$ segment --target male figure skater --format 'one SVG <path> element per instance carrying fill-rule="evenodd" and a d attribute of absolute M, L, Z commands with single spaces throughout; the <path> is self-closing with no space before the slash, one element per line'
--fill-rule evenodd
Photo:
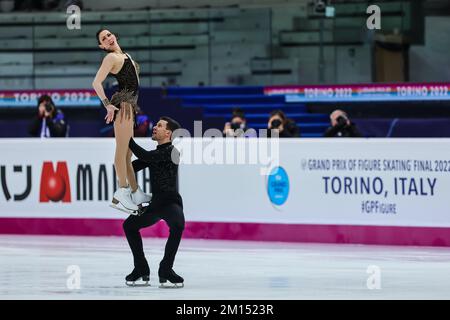
<path fill-rule="evenodd" d="M 177 252 L 184 228 L 185 222 L 182 199 L 178 191 L 178 175 L 179 151 L 171 144 L 172 132 L 181 127 L 178 122 L 168 117 L 161 117 L 152 132 L 152 140 L 157 141 L 158 145 L 155 150 L 147 151 L 142 148 L 131 138 L 129 144 L 129 148 L 138 159 L 132 162 L 134 171 L 137 172 L 149 166 L 151 175 L 150 179 L 152 195 L 152 201 L 143 211 L 142 215 L 131 215 L 125 220 L 123 227 L 134 258 L 134 271 L 126 277 L 126 284 L 132 286 L 149 285 L 150 270 L 144 254 L 142 239 L 139 230 L 152 225 L 162 219 L 166 221 L 170 229 L 170 234 L 166 243 L 164 256 L 160 264 L 158 274 L 161 287 L 179 288 L 184 286 L 184 279 L 173 271 L 173 263 Z"/>

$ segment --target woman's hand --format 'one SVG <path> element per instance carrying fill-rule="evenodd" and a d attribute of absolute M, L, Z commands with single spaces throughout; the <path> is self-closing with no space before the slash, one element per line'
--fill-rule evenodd
<path fill-rule="evenodd" d="M 224 127 L 223 134 L 227 136 L 235 134 L 233 133 L 235 132 L 231 129 L 231 125 L 230 122 L 226 122 Z"/>
<path fill-rule="evenodd" d="M 46 109 L 45 111 L 45 104 L 43 101 L 39 106 L 38 110 L 39 116 L 39 117 L 43 118 L 41 117 L 44 117 Z"/>
<path fill-rule="evenodd" d="M 119 110 L 118 108 L 111 104 L 107 106 L 106 107 L 107 111 L 107 115 L 105 117 L 106 123 L 108 124 L 113 121 L 114 117 L 114 115 L 115 111 Z"/>

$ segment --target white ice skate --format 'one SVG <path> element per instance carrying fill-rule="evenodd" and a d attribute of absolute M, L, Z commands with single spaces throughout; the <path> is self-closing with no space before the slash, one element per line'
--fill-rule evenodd
<path fill-rule="evenodd" d="M 139 207 L 134 203 L 131 197 L 131 190 L 128 188 L 120 188 L 114 193 L 112 202 L 111 207 L 127 213 L 133 215 L 139 215 L 140 213 Z"/>
<path fill-rule="evenodd" d="M 143 204 L 150 203 L 152 196 L 151 194 L 147 194 L 143 192 L 141 188 L 138 185 L 138 189 L 136 191 L 131 193 L 131 197 L 135 205 L 137 205 L 141 210 L 143 206 Z"/>

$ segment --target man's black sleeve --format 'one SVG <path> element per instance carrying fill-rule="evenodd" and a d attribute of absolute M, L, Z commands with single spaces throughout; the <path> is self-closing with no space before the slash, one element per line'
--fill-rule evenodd
<path fill-rule="evenodd" d="M 340 127 L 336 126 L 332 126 L 334 127 L 329 127 L 324 134 L 324 137 L 335 137 L 337 133 L 340 129 Z"/>
<path fill-rule="evenodd" d="M 349 129 L 350 129 L 351 137 L 362 137 L 362 135 L 356 127 L 356 125 L 352 124 Z"/>
<path fill-rule="evenodd" d="M 149 164 L 141 160 L 137 159 L 133 161 L 132 164 L 135 173 L 136 172 L 137 172 L 144 169 L 149 166 Z"/>
<path fill-rule="evenodd" d="M 165 161 L 167 160 L 167 156 L 164 152 L 160 152 L 157 150 L 147 151 L 135 143 L 134 139 L 130 137 L 129 147 L 130 149 L 137 158 L 145 162 L 156 162 Z"/>

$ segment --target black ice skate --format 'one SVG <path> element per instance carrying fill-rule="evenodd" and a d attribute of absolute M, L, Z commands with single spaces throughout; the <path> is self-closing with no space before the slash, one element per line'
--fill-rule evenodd
<path fill-rule="evenodd" d="M 149 280 L 150 276 L 150 273 L 148 269 L 146 270 L 138 269 L 134 268 L 133 272 L 127 276 L 126 277 L 126 285 L 129 286 L 133 287 L 144 286 L 150 286 Z"/>
<path fill-rule="evenodd" d="M 160 288 L 183 288 L 184 286 L 184 279 L 173 271 L 173 269 L 159 269 L 158 276 L 159 274 Z"/>

